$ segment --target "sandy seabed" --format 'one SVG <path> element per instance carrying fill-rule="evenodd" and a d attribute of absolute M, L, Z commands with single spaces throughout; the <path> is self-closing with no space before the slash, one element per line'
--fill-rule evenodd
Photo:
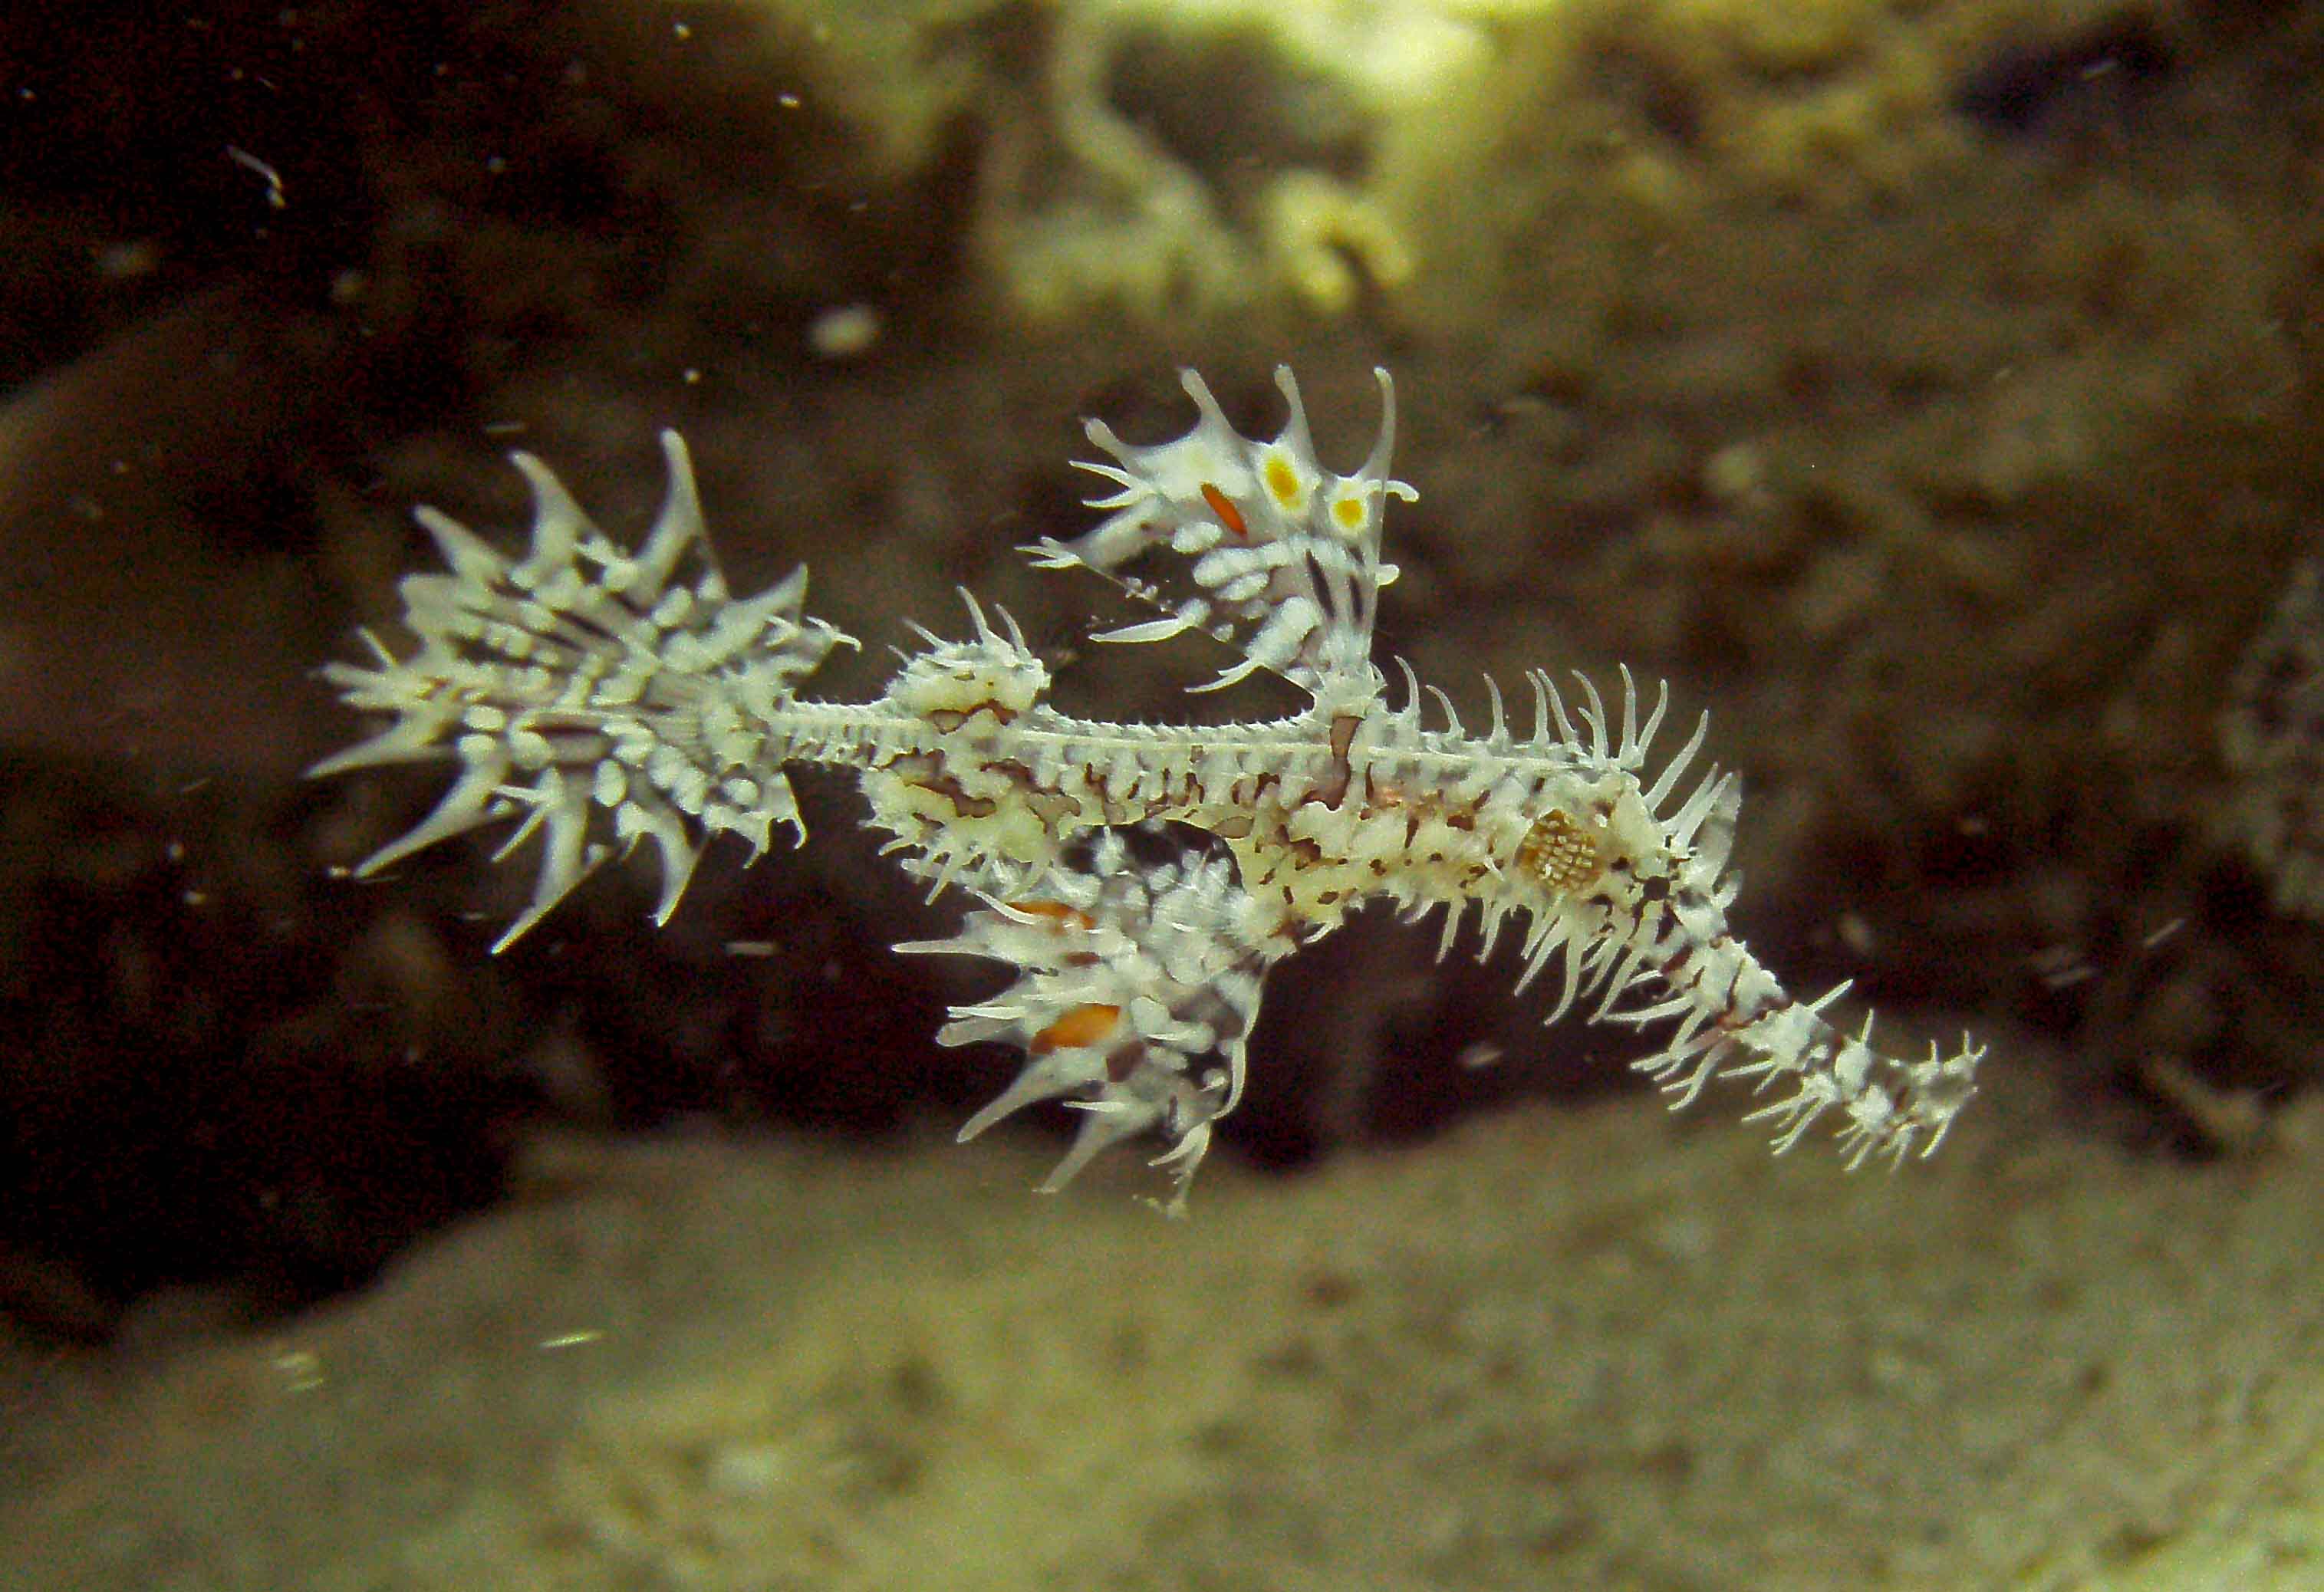
<path fill-rule="evenodd" d="M 1931 1164 L 1848 1176 L 1821 1154 L 1773 1160 L 1710 1111 L 1672 1119 L 1646 1100 L 1505 1112 L 1418 1146 L 1343 1155 L 1310 1176 L 1269 1180 L 1215 1161 L 1179 1223 L 1139 1205 L 1135 1161 L 1110 1158 L 1059 1198 L 1033 1197 L 1039 1144 L 907 1145 L 877 1153 L 706 1137 L 537 1144 L 518 1201 L 419 1247 L 367 1292 L 263 1330 L 13 1372 L 0 1583 L 28 1587 L 2310 1587 L 2324 1583 L 2324 1112 L 2300 1107 L 2248 1157 L 2192 1169 L 2032 1129 L 2004 1091 Z"/>

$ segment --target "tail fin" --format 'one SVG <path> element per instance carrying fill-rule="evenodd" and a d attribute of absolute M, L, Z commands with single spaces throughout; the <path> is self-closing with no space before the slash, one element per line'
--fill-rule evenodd
<path fill-rule="evenodd" d="M 507 816 L 522 815 L 502 856 L 540 831 L 543 859 L 531 902 L 493 948 L 512 944 L 606 857 L 650 839 L 662 863 L 658 922 L 673 913 L 708 834 L 731 831 L 763 851 L 778 822 L 805 839 L 789 785 L 767 747 L 775 716 L 844 634 L 803 614 L 804 566 L 757 597 L 733 598 L 709 547 L 687 448 L 676 432 L 662 432 L 669 491 L 645 544 L 630 553 L 610 542 L 541 461 L 521 452 L 511 456 L 533 490 L 534 517 L 528 556 L 512 562 L 452 518 L 425 507 L 416 512 L 444 554 L 448 573 L 410 575 L 402 584 L 406 622 L 421 649 L 401 660 L 366 631 L 377 665 L 328 664 L 323 674 L 352 707 L 396 715 L 383 732 L 309 770 L 316 778 L 381 764 L 450 760 L 459 768 L 452 787 L 426 820 L 358 865 L 356 877 L 370 875 L 432 843 Z"/>

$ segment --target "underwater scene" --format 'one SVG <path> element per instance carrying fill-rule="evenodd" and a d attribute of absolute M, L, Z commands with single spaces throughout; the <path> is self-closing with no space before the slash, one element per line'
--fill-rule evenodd
<path fill-rule="evenodd" d="M 89 1 L 0 15 L 0 1588 L 1404 1591 L 1582 1588 L 2324 1589 L 2324 5 L 2201 0 L 495 0 Z"/>

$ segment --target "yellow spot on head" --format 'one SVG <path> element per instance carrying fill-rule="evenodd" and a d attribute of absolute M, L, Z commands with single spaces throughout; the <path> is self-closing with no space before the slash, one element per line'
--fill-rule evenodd
<path fill-rule="evenodd" d="M 1287 509 L 1296 506 L 1300 494 L 1301 484 L 1296 472 L 1286 459 L 1277 454 L 1268 456 L 1262 472 L 1263 479 L 1268 491 L 1278 504 Z"/>
<path fill-rule="evenodd" d="M 1331 505 L 1331 517 L 1343 533 L 1351 537 L 1359 533 L 1365 528 L 1369 516 L 1367 506 L 1361 496 L 1351 494 L 1335 499 Z"/>

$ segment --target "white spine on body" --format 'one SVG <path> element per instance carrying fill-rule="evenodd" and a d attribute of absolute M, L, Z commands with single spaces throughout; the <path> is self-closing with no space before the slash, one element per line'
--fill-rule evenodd
<path fill-rule="evenodd" d="M 1648 767 L 1668 691 L 1644 714 L 1628 670 L 1611 710 L 1585 676 L 1571 701 L 1544 672 L 1528 676 L 1531 730 L 1520 734 L 1490 681 L 1490 724 L 1474 733 L 1402 664 L 1399 704 L 1372 656 L 1385 504 L 1413 491 L 1388 476 L 1395 395 L 1383 371 L 1381 434 L 1356 473 L 1340 476 L 1316 462 L 1296 382 L 1277 372 L 1290 419 L 1271 441 L 1242 438 L 1190 371 L 1199 424 L 1178 440 L 1139 448 L 1093 420 L 1106 517 L 1081 538 L 1028 548 L 1044 567 L 1084 566 L 1119 583 L 1157 614 L 1100 638 L 1136 644 L 1202 630 L 1242 655 L 1201 691 L 1267 669 L 1305 688 L 1310 705 L 1289 719 L 1198 728 L 1070 718 L 1047 704 L 1048 671 L 1007 614 L 990 615 L 964 593 L 972 634 L 953 641 L 926 632 L 880 699 L 862 704 L 799 700 L 798 688 L 844 635 L 803 613 L 804 570 L 751 600 L 731 597 L 709 550 L 684 445 L 664 434 L 671 485 L 653 529 L 633 555 L 613 546 L 538 461 L 516 456 L 537 502 L 530 550 L 513 563 L 445 515 L 420 511 L 450 569 L 404 584 L 416 655 L 327 668 L 351 705 L 395 715 L 386 729 L 316 771 L 448 758 L 459 772 L 430 816 L 357 868 L 368 875 L 436 841 L 507 815 L 544 842 L 533 900 L 500 943 L 515 941 L 604 858 L 650 840 L 663 865 L 659 918 L 673 910 L 709 833 L 734 832 L 761 852 L 777 824 L 799 828 L 785 767 L 797 762 L 853 770 L 888 847 L 936 893 L 957 884 L 979 899 L 956 936 L 899 948 L 986 957 L 1019 970 L 1000 995 L 956 1010 L 940 1042 L 1009 1041 L 1028 1053 L 1017 1081 L 965 1127 L 964 1138 L 1032 1101 L 1061 1097 L 1089 1114 L 1052 1188 L 1109 1144 L 1150 1129 L 1168 1138 L 1177 1207 L 1216 1122 L 1239 1099 L 1267 967 L 1383 897 L 1411 918 L 1442 908 L 1441 958 L 1472 905 L 1488 955 L 1508 923 L 1522 924 L 1523 987 L 1557 962 L 1556 1017 L 1586 998 L 1593 1017 L 1674 1025 L 1663 1049 L 1637 1063 L 1683 1105 L 1722 1072 L 1786 1090 L 1761 1111 L 1786 1149 L 1818 1118 L 1835 1113 L 1849 1160 L 1932 1150 L 1971 1093 L 1980 1048 L 1902 1061 L 1832 1028 L 1817 1002 L 1796 1001 L 1726 927 L 1736 779 L 1708 769 L 1681 796 L 1705 724 L 1657 768 Z M 1124 832 L 1166 821 L 1212 836 L 1219 850 L 1146 860 Z"/>

